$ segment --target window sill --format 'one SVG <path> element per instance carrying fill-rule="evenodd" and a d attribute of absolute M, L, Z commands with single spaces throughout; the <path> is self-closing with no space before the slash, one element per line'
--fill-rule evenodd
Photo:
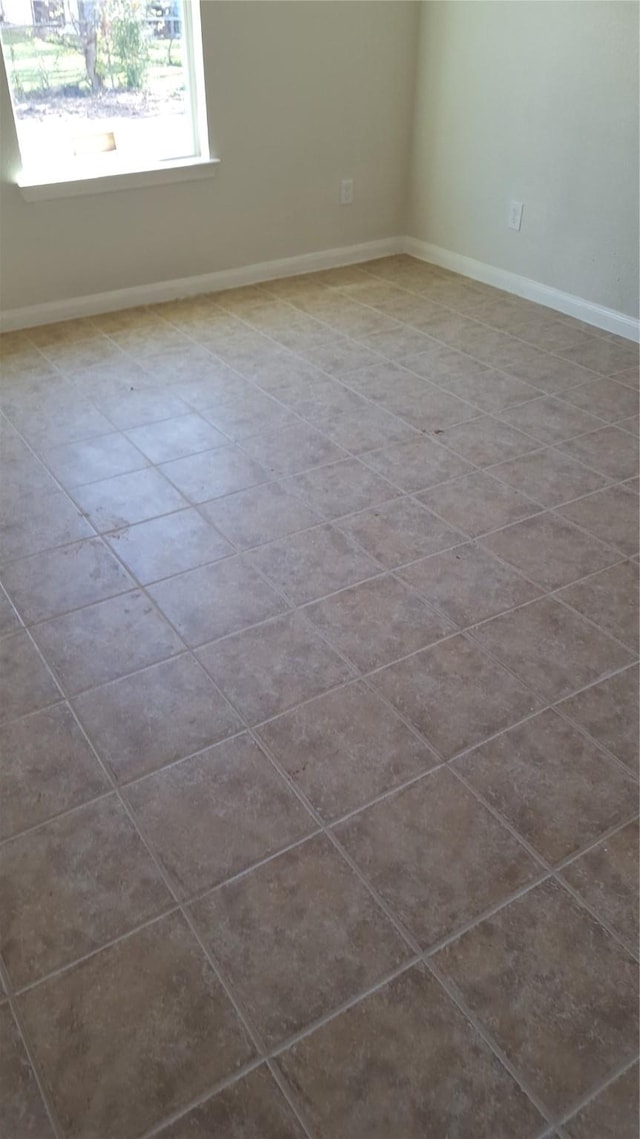
<path fill-rule="evenodd" d="M 215 159 L 191 158 L 169 162 L 149 168 L 113 172 L 106 174 L 80 174 L 55 180 L 36 178 L 25 172 L 18 177 L 17 183 L 23 198 L 29 202 L 60 198 L 100 194 L 106 192 L 139 188 L 155 185 L 165 185 L 177 182 L 197 180 L 213 176 L 220 160 Z"/>

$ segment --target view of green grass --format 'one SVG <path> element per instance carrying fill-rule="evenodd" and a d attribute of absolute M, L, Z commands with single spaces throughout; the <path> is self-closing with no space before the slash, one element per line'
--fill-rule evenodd
<path fill-rule="evenodd" d="M 20 29 L 5 29 L 2 33 L 5 59 L 11 77 L 14 94 L 18 100 L 28 102 L 30 98 L 68 94 L 79 95 L 91 93 L 82 52 L 74 46 L 70 37 L 52 36 L 46 40 Z M 184 89 L 184 80 L 182 66 L 181 41 L 150 37 L 149 42 L 149 65 L 144 89 L 158 98 L 170 98 Z M 113 80 L 116 88 L 125 88 L 125 76 L 114 67 Z M 104 60 L 102 68 L 106 90 L 112 88 L 112 77 Z"/>

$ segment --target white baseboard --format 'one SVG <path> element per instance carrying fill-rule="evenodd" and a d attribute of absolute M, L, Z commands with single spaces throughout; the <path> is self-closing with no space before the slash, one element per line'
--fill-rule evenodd
<path fill-rule="evenodd" d="M 152 283 L 13 309 L 0 311 L 0 331 L 9 331 L 177 299 L 268 280 L 354 264 L 402 252 L 519 296 L 581 320 L 596 327 L 635 341 L 640 340 L 640 322 L 624 314 L 499 268 L 411 237 L 394 237 L 184 278 Z"/>
<path fill-rule="evenodd" d="M 640 338 L 640 321 L 627 315 L 541 283 L 412 237 L 406 237 L 404 244 L 404 251 L 414 257 L 436 265 L 558 311 L 601 329 L 637 342 Z"/>
<path fill-rule="evenodd" d="M 353 264 L 402 252 L 404 248 L 404 237 L 384 239 L 305 254 L 184 278 L 152 283 L 18 308 L 0 311 L 0 331 L 12 331 L 62 321 L 197 295 L 264 281 Z"/>

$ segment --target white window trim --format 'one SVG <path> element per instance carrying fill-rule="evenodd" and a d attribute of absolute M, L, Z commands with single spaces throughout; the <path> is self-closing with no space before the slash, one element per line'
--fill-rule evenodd
<path fill-rule="evenodd" d="M 219 159 L 197 157 L 164 162 L 153 167 L 131 170 L 119 170 L 103 174 L 73 173 L 55 180 L 33 178 L 23 173 L 16 180 L 22 197 L 29 202 L 89 195 L 202 179 L 212 176 L 219 165 Z"/>
<path fill-rule="evenodd" d="M 188 57 L 186 72 L 193 133 L 193 155 L 185 158 L 162 160 L 153 165 L 140 168 L 115 167 L 108 171 L 85 165 L 72 168 L 38 169 L 22 168 L 15 181 L 24 200 L 33 202 L 50 199 L 90 195 L 207 178 L 215 173 L 220 160 L 210 155 L 200 10 L 201 0 L 183 0 L 183 18 Z"/>

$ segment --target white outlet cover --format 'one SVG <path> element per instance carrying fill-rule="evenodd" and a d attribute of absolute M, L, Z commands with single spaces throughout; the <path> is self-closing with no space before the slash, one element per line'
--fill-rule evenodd
<path fill-rule="evenodd" d="M 508 227 L 520 232 L 522 223 L 524 203 L 512 200 L 509 207 L 508 222 Z"/>
<path fill-rule="evenodd" d="M 343 179 L 340 184 L 340 194 L 339 196 L 340 204 L 345 205 L 349 205 L 353 203 L 353 179 Z"/>

